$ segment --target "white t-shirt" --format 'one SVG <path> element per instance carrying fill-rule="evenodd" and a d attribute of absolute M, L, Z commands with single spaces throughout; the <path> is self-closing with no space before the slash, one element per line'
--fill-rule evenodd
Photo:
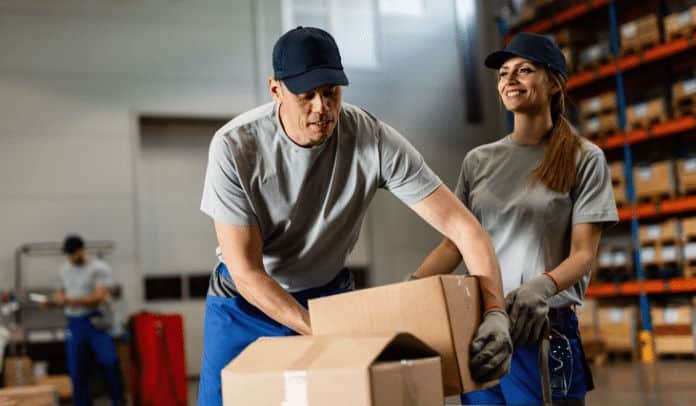
<path fill-rule="evenodd" d="M 113 281 L 110 267 L 102 260 L 95 258 L 90 258 L 83 266 L 76 266 L 68 261 L 61 269 L 59 275 L 60 279 L 59 288 L 62 289 L 67 297 L 83 297 L 92 294 L 97 286 L 110 287 L 113 285 Z M 83 316 L 88 314 L 94 310 L 94 308 L 82 306 L 66 306 L 64 311 L 67 316 Z"/>
<path fill-rule="evenodd" d="M 530 175 L 542 161 L 547 145 L 531 145 L 515 143 L 508 136 L 501 140 L 478 147 L 468 153 L 464 159 L 455 193 L 472 212 L 490 235 L 500 264 L 505 295 L 523 283 L 555 268 L 568 257 L 570 250 L 570 237 L 572 225 L 584 223 L 597 223 L 614 224 L 618 218 L 608 165 L 601 149 L 587 140 L 582 140 L 582 153 L 578 156 L 575 181 L 569 193 L 559 193 L 551 191 L 539 182 L 530 183 Z M 578 283 L 548 300 L 551 307 L 556 308 L 582 303 L 591 275 L 586 275 Z"/>
<path fill-rule="evenodd" d="M 296 144 L 288 137 L 279 121 L 277 104 L 269 103 L 235 118 L 216 133 L 211 143 L 201 205 L 201 210 L 219 222 L 237 225 L 259 225 L 263 240 L 263 262 L 266 270 L 284 289 L 293 292 L 324 285 L 337 275 L 357 240 L 361 225 L 368 206 L 378 188 L 387 189 L 406 204 L 413 204 L 426 197 L 441 185 L 441 181 L 426 164 L 422 157 L 404 137 L 391 127 L 360 108 L 343 103 L 336 130 L 323 144 L 315 147 L 303 147 Z"/>

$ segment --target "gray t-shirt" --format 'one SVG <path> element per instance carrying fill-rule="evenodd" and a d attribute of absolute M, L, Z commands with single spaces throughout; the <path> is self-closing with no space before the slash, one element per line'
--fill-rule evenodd
<path fill-rule="evenodd" d="M 216 133 L 211 143 L 201 205 L 201 210 L 217 221 L 227 224 L 259 226 L 263 241 L 263 262 L 266 270 L 284 289 L 293 292 L 323 285 L 332 280 L 343 266 L 357 239 L 366 210 L 377 189 L 387 189 L 406 204 L 413 204 L 425 198 L 441 185 L 441 181 L 429 168 L 420 154 L 394 129 L 360 108 L 343 103 L 336 130 L 323 144 L 310 148 L 298 146 L 288 137 L 279 121 L 277 104 L 269 103 L 241 115 L 227 124 Z"/>
<path fill-rule="evenodd" d="M 111 287 L 113 283 L 110 267 L 103 261 L 96 258 L 91 258 L 82 266 L 77 266 L 67 262 L 61 269 L 59 275 L 60 280 L 58 285 L 59 289 L 63 290 L 67 297 L 83 297 L 92 294 L 94 290 L 97 286 Z M 94 308 L 80 306 L 65 306 L 65 314 L 68 316 L 81 316 L 89 314 Z"/>
<path fill-rule="evenodd" d="M 525 282 L 545 272 L 553 270 L 569 256 L 572 225 L 584 223 L 603 223 L 607 225 L 615 223 L 618 219 L 608 166 L 602 150 L 590 142 L 582 139 L 582 153 L 578 156 L 575 181 L 569 193 L 559 193 L 551 191 L 539 182 L 530 183 L 530 175 L 543 159 L 546 145 L 527 145 L 516 143 L 508 136 L 501 140 L 476 148 L 468 153 L 464 159 L 455 193 L 474 214 L 491 237 L 500 264 L 505 295 Z M 585 291 L 591 277 L 587 274 L 581 281 L 550 299 L 550 306 L 556 308 L 582 303 Z"/>

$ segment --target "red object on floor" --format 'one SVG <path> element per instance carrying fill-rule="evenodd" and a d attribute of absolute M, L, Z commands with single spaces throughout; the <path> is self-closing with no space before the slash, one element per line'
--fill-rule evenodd
<path fill-rule="evenodd" d="M 158 406 L 162 405 L 181 406 L 188 406 L 188 399 L 185 358 L 183 322 L 182 316 L 177 314 L 159 314 L 144 312 L 131 316 L 130 322 L 132 337 L 132 361 L 130 374 L 131 378 L 131 395 L 135 406 Z"/>

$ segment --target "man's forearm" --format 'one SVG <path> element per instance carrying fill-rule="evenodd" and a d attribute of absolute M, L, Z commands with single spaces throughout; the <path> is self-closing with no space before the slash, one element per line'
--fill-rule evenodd
<path fill-rule="evenodd" d="M 438 247 L 435 248 L 418 268 L 415 273 L 415 277 L 420 278 L 441 274 L 448 274 L 454 271 L 461 262 L 462 261 L 462 257 L 458 249 L 449 239 L 445 238 Z"/>
<path fill-rule="evenodd" d="M 306 309 L 300 305 L 294 297 L 286 291 L 274 280 L 262 270 L 255 270 L 237 274 L 233 273 L 231 275 L 239 292 L 245 299 L 272 319 L 290 328 L 300 334 L 305 335 L 310 335 L 311 331 L 309 319 L 309 315 Z"/>
<path fill-rule="evenodd" d="M 493 246 L 489 236 L 485 232 L 478 224 L 474 225 L 470 224 L 452 240 L 456 244 L 471 275 L 476 276 L 478 280 L 485 310 L 496 308 L 504 309 L 504 300 L 500 270 Z"/>

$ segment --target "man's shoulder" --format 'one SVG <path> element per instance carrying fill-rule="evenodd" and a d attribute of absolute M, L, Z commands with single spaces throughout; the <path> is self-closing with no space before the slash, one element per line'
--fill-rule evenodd
<path fill-rule="evenodd" d="M 275 109 L 275 103 L 271 102 L 247 111 L 235 117 L 219 129 L 216 132 L 215 136 L 224 136 L 234 138 L 238 138 L 250 132 L 249 130 L 257 127 L 262 122 L 273 120 Z"/>
<path fill-rule="evenodd" d="M 361 127 L 376 128 L 380 123 L 380 119 L 372 113 L 364 108 L 347 103 L 343 103 L 340 114 L 340 120 L 342 120 L 344 125 L 349 125 L 357 127 Z"/>
<path fill-rule="evenodd" d="M 106 262 L 99 258 L 92 258 L 91 260 L 90 258 L 89 268 L 94 272 L 110 272 L 110 267 Z"/>

